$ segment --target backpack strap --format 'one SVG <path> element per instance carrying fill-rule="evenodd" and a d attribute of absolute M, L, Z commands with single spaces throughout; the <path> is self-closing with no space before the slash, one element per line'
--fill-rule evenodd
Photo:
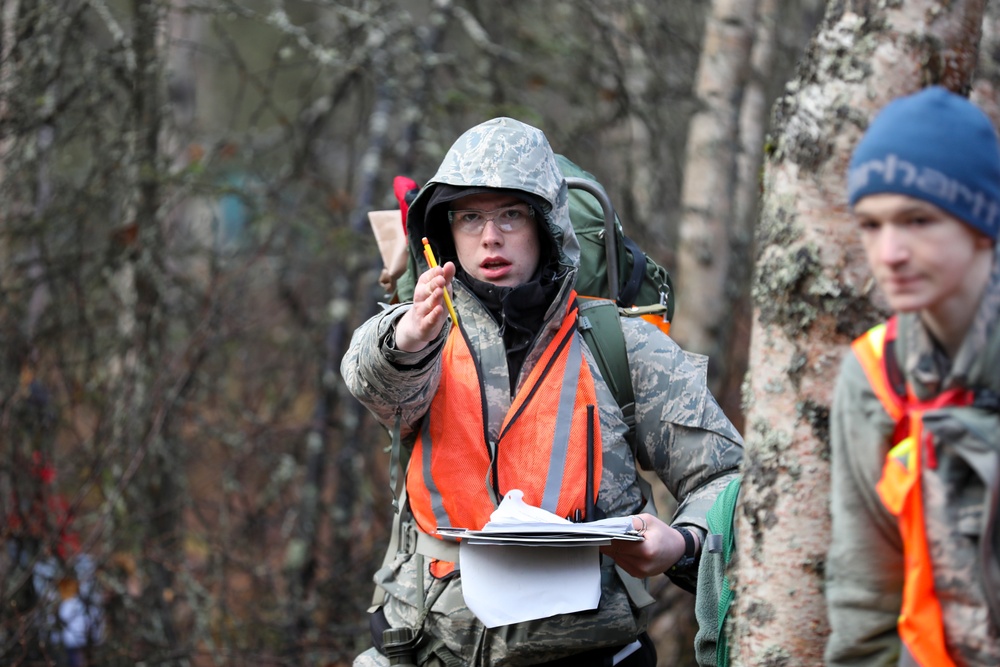
<path fill-rule="evenodd" d="M 592 352 L 604 378 L 616 399 L 629 430 L 625 438 L 635 453 L 635 398 L 628 361 L 626 343 L 620 322 L 621 313 L 614 301 L 603 299 L 578 299 L 578 329 Z"/>
<path fill-rule="evenodd" d="M 638 447 L 636 436 L 635 399 L 625 339 L 621 324 L 621 317 L 640 317 L 648 312 L 662 312 L 663 307 L 659 305 L 621 309 L 610 299 L 577 298 L 578 328 L 586 343 L 593 353 L 602 375 L 614 395 L 628 429 L 624 437 L 632 452 L 638 467 L 649 470 L 653 468 L 644 449 Z M 652 488 L 648 480 L 640 474 L 637 479 L 651 512 L 656 510 L 652 506 Z"/>
<path fill-rule="evenodd" d="M 622 287 L 621 292 L 617 300 L 619 306 L 626 307 L 633 305 L 639 293 L 646 271 L 647 257 L 637 243 L 631 239 L 623 236 L 623 244 L 633 260 L 632 271 L 626 282 Z"/>

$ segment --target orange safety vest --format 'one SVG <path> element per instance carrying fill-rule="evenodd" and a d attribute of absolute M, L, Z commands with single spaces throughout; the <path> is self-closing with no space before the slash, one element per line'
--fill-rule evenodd
<path fill-rule="evenodd" d="M 433 534 L 437 525 L 481 529 L 496 508 L 493 498 L 500 498 L 511 489 L 523 490 L 525 502 L 567 518 L 586 510 L 588 439 L 593 447 L 593 503 L 596 499 L 601 477 L 602 447 L 594 379 L 582 352 L 583 341 L 577 333 L 576 299 L 571 299 L 563 324 L 513 399 L 496 442 L 488 442 L 484 390 L 477 363 L 458 327 L 452 328 L 442 353 L 443 369 L 439 385 L 419 433 L 407 468 L 406 487 L 412 514 L 422 532 Z"/>
<path fill-rule="evenodd" d="M 953 667 L 954 663 L 947 653 L 941 607 L 934 588 L 933 567 L 927 544 L 920 479 L 922 468 L 936 469 L 936 457 L 931 435 L 924 433 L 922 416 L 925 412 L 947 406 L 968 405 L 972 402 L 972 391 L 954 388 L 927 401 L 918 400 L 907 385 L 903 395 L 894 387 L 888 365 L 897 363 L 887 348 L 896 338 L 896 317 L 886 323 L 876 326 L 853 342 L 852 349 L 859 361 L 874 392 L 891 418 L 896 422 L 891 448 L 886 457 L 881 478 L 876 487 L 883 504 L 897 518 L 904 546 L 905 575 L 902 607 L 898 622 L 899 637 L 911 656 L 922 666 Z"/>

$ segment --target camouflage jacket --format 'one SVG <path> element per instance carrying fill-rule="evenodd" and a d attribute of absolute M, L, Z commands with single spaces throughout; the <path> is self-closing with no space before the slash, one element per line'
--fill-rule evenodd
<path fill-rule="evenodd" d="M 904 567 L 903 547 L 896 520 L 884 507 L 876 490 L 895 425 L 875 396 L 856 356 L 847 354 L 837 383 L 831 419 L 833 532 L 826 570 L 827 602 L 832 632 L 825 653 L 829 665 L 886 666 L 900 664 L 901 647 L 896 625 L 902 602 Z M 990 616 L 978 554 L 984 505 L 983 485 L 975 486 L 967 475 L 955 476 L 947 442 L 935 439 L 937 466 L 921 470 L 925 523 L 937 594 L 941 603 L 947 648 L 956 665 L 1000 665 L 1000 632 Z M 952 363 L 938 350 L 916 314 L 903 314 L 898 317 L 897 352 L 899 367 L 918 398 L 927 400 L 952 387 L 974 388 L 988 386 L 1000 369 L 984 367 L 983 354 L 988 342 L 1000 336 L 1000 261 L 995 260 L 993 274 L 973 324 Z M 997 431 L 994 447 L 1000 447 Z"/>
<path fill-rule="evenodd" d="M 742 457 L 742 440 L 706 387 L 706 359 L 686 352 L 646 321 L 622 319 L 636 398 L 638 457 L 644 466 L 655 471 L 680 504 L 672 522 L 705 530 L 705 512 L 736 471 Z M 569 220 L 566 185 L 543 133 L 511 119 L 495 119 L 470 130 L 451 148 L 439 170 L 411 206 L 408 220 L 411 245 L 425 235 L 441 249 L 442 262 L 448 259 L 450 230 L 424 224 L 423 213 L 436 184 L 516 188 L 538 195 L 549 205 L 544 222 L 558 252 L 559 293 L 546 313 L 543 326 L 528 352 L 517 381 L 522 383 L 560 326 L 576 276 L 579 248 Z M 541 620 L 534 629 L 483 628 L 462 602 L 460 575 L 441 583 L 447 589 L 435 594 L 435 607 L 422 622 L 423 631 L 440 639 L 467 664 L 532 664 L 593 648 L 600 627 L 621 626 L 622 635 L 607 641 L 623 646 L 642 628 L 619 586 L 607 582 L 598 614 L 577 614 Z M 394 326 L 410 304 L 401 304 L 385 310 L 358 328 L 340 368 L 348 388 L 390 430 L 399 418 L 404 449 L 411 446 L 431 401 L 442 371 L 440 353 L 450 325 L 446 325 L 437 341 L 418 353 L 405 353 L 394 348 Z M 627 430 L 622 414 L 588 347 L 583 350 L 596 382 L 604 464 L 596 507 L 610 517 L 640 512 L 644 504 L 633 454 L 624 437 Z M 486 426 L 494 442 L 511 401 L 510 383 L 500 327 L 470 290 L 457 279 L 454 284 L 454 303 L 464 333 L 479 364 L 487 405 Z M 375 577 L 388 594 L 383 608 L 391 626 L 414 622 L 413 588 L 432 585 L 426 572 L 417 573 L 411 554 L 401 553 Z M 470 484 L 485 484 L 483 479 L 469 479 Z"/>

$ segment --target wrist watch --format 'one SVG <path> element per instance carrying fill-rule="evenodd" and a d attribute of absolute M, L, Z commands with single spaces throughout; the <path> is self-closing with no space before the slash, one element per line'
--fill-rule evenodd
<path fill-rule="evenodd" d="M 680 533 L 684 540 L 685 544 L 685 549 L 681 558 L 673 565 L 671 569 L 680 568 L 686 568 L 693 565 L 697 562 L 696 545 L 695 539 L 691 531 L 684 527 L 676 527 L 675 529 Z"/>

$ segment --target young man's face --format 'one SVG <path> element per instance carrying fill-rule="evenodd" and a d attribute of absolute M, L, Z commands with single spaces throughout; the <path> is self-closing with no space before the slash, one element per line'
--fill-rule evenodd
<path fill-rule="evenodd" d="M 928 202 L 904 195 L 886 193 L 866 196 L 855 204 L 853 212 L 860 230 L 869 265 L 879 286 L 892 309 L 898 312 L 920 311 L 947 312 L 950 304 L 960 305 L 978 299 L 981 287 L 977 282 L 977 274 L 969 269 L 992 261 L 993 247 L 990 239 L 973 228 Z"/>
<path fill-rule="evenodd" d="M 451 203 L 452 219 L 451 228 L 459 262 L 468 274 L 478 280 L 504 286 L 516 286 L 527 282 L 533 275 L 539 262 L 540 244 L 538 233 L 538 223 L 531 217 L 531 207 L 522 200 L 510 195 L 483 193 L 460 198 Z M 463 226 L 459 218 L 475 220 L 477 212 L 488 219 L 484 227 L 477 232 L 474 225 Z M 504 233 L 500 226 L 508 226 L 512 230 Z"/>

